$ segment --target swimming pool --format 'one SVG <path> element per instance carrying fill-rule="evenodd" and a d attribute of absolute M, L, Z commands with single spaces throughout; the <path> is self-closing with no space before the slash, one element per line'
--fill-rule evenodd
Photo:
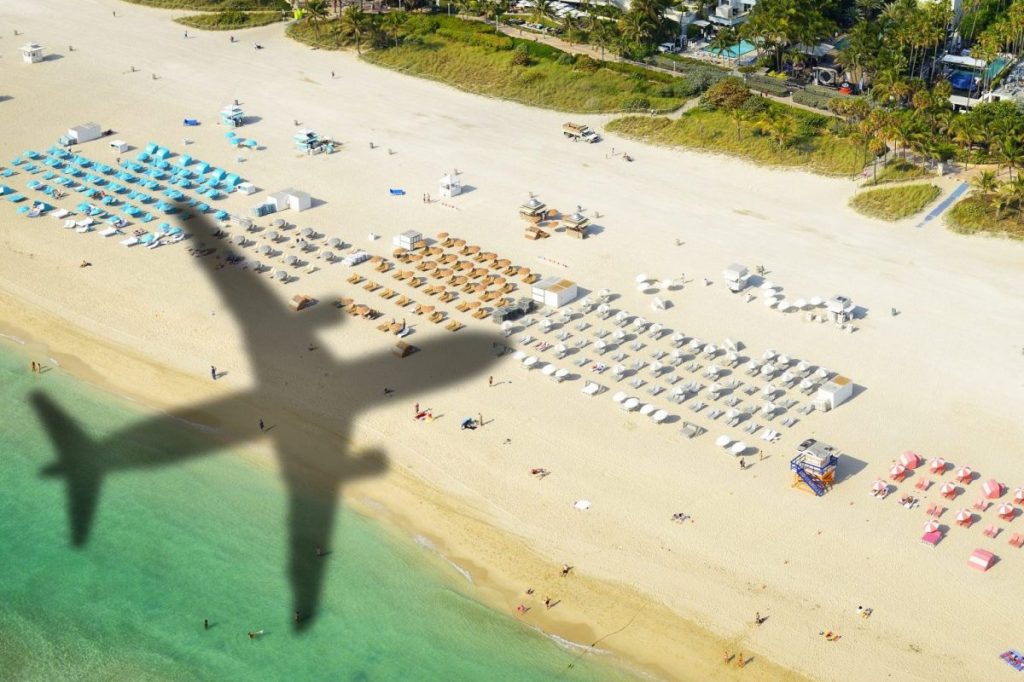
<path fill-rule="evenodd" d="M 754 51 L 756 48 L 753 44 L 745 40 L 741 40 L 740 42 L 725 49 L 715 48 L 709 48 L 708 51 L 714 54 L 732 59 L 736 59 Z"/>

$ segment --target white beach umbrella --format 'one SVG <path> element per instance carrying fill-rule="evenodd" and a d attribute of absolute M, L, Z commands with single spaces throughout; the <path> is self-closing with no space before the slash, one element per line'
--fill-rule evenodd
<path fill-rule="evenodd" d="M 778 389 L 772 384 L 768 382 L 762 389 L 762 394 L 767 397 L 770 397 L 775 394 Z"/>
<path fill-rule="evenodd" d="M 814 376 L 820 379 L 824 380 L 828 378 L 830 373 L 829 370 L 823 367 L 819 367 L 817 371 L 814 374 Z"/>
<path fill-rule="evenodd" d="M 285 281 L 290 277 L 286 271 L 278 269 L 274 274 L 275 278 L 280 281 Z"/>
<path fill-rule="evenodd" d="M 801 309 L 805 308 L 807 306 L 807 302 L 806 300 L 801 298 L 802 299 L 797 299 L 793 304 L 796 308 Z"/>
<path fill-rule="evenodd" d="M 712 344 L 707 344 L 703 349 L 704 354 L 708 356 L 708 357 L 712 357 L 718 352 L 718 348 Z"/>
<path fill-rule="evenodd" d="M 761 410 L 764 414 L 769 415 L 776 410 L 776 405 L 770 401 L 767 401 L 762 405 Z"/>
<path fill-rule="evenodd" d="M 592 505 L 591 501 L 584 499 L 576 500 L 573 505 L 576 510 L 585 511 L 590 509 Z"/>
<path fill-rule="evenodd" d="M 621 341 L 625 338 L 626 334 L 625 330 L 620 329 L 616 329 L 613 335 L 616 340 Z"/>
<path fill-rule="evenodd" d="M 647 274 L 640 274 L 636 276 L 635 281 L 638 284 L 643 284 L 649 281 L 649 278 Z"/>
<path fill-rule="evenodd" d="M 777 357 L 778 353 L 773 349 L 766 349 L 762 355 L 763 360 L 771 360 Z"/>
<path fill-rule="evenodd" d="M 269 255 L 272 250 L 270 246 L 265 244 L 258 247 L 258 252 L 262 255 Z"/>
<path fill-rule="evenodd" d="M 597 292 L 597 296 L 601 299 L 607 299 L 611 294 L 611 290 L 607 288 L 603 288 Z"/>
<path fill-rule="evenodd" d="M 794 308 L 793 304 L 787 300 L 782 300 L 777 304 L 777 309 L 783 312 L 786 312 Z"/>
<path fill-rule="evenodd" d="M 561 381 L 566 378 L 569 374 L 568 370 L 564 368 L 559 368 L 553 375 L 556 380 Z"/>
<path fill-rule="evenodd" d="M 278 232 L 274 231 L 269 231 L 265 234 L 266 238 L 272 241 L 276 241 L 279 237 L 279 236 Z"/>
<path fill-rule="evenodd" d="M 554 349 L 555 353 L 560 356 L 565 354 L 568 349 L 566 345 L 562 344 L 557 344 Z"/>
<path fill-rule="evenodd" d="M 634 397 L 630 397 L 624 401 L 622 405 L 627 411 L 631 411 L 638 408 L 640 405 L 640 401 Z"/>
<path fill-rule="evenodd" d="M 805 361 L 800 361 L 797 366 L 797 370 L 802 373 L 809 372 L 812 366 L 811 364 Z"/>
<path fill-rule="evenodd" d="M 763 304 L 767 307 L 772 307 L 779 303 L 782 298 L 775 296 L 765 296 L 762 300 Z"/>
<path fill-rule="evenodd" d="M 602 304 L 598 306 L 597 311 L 598 313 L 603 315 L 607 314 L 610 310 L 609 306 L 606 304 Z"/>
<path fill-rule="evenodd" d="M 648 330 L 650 336 L 657 338 L 657 337 L 663 330 L 663 326 L 659 323 L 654 323 Z"/>
<path fill-rule="evenodd" d="M 527 356 L 523 361 L 523 365 L 528 369 L 530 369 L 536 365 L 539 361 L 538 357 L 532 356 Z"/>
<path fill-rule="evenodd" d="M 685 340 L 685 335 L 681 333 L 674 333 L 671 338 L 671 342 L 676 345 L 682 344 Z"/>
<path fill-rule="evenodd" d="M 768 280 L 765 280 L 761 282 L 760 288 L 765 289 L 771 289 L 775 288 L 775 284 Z"/>
<path fill-rule="evenodd" d="M 525 358 L 527 354 L 523 350 L 518 350 L 513 353 L 512 358 L 517 361 L 522 362 Z"/>
<path fill-rule="evenodd" d="M 553 375 L 557 370 L 556 366 L 552 364 L 547 364 L 541 368 L 541 373 L 547 376 Z"/>
<path fill-rule="evenodd" d="M 641 415 L 648 416 L 651 414 L 657 409 L 655 405 L 649 403 L 642 406 L 639 411 Z"/>
<path fill-rule="evenodd" d="M 701 339 L 694 337 L 689 344 L 690 348 L 696 351 L 701 350 L 705 344 Z"/>
<path fill-rule="evenodd" d="M 738 441 L 732 445 L 730 449 L 734 455 L 741 455 L 746 451 L 748 446 L 744 441 Z"/>
<path fill-rule="evenodd" d="M 626 369 L 624 365 L 620 364 L 613 365 L 612 371 L 614 375 L 623 375 Z"/>
<path fill-rule="evenodd" d="M 669 415 L 667 411 L 663 409 L 659 409 L 651 415 L 652 420 L 656 423 L 661 423 L 665 421 Z"/>
<path fill-rule="evenodd" d="M 814 296 L 809 300 L 809 304 L 814 307 L 821 306 L 824 302 L 822 298 L 818 296 Z"/>
<path fill-rule="evenodd" d="M 767 376 L 776 373 L 776 368 L 772 363 L 767 363 L 760 368 L 760 373 Z"/>
<path fill-rule="evenodd" d="M 642 329 L 648 323 L 646 319 L 641 317 L 638 317 L 633 320 L 633 326 L 638 329 Z"/>
<path fill-rule="evenodd" d="M 723 434 L 717 437 L 715 441 L 716 445 L 724 448 L 729 446 L 733 441 L 729 436 Z"/>

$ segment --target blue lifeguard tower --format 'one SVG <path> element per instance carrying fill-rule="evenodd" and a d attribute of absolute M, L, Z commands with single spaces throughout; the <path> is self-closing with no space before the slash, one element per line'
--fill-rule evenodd
<path fill-rule="evenodd" d="M 790 461 L 790 467 L 794 474 L 793 487 L 813 492 L 817 496 L 823 496 L 834 484 L 836 471 L 841 453 L 832 446 L 814 439 L 808 439 L 799 444 L 797 455 Z"/>

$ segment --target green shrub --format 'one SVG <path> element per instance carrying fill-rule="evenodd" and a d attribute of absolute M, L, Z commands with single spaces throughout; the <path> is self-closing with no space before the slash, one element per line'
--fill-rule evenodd
<path fill-rule="evenodd" d="M 726 110 L 736 109 L 743 105 L 746 100 L 751 97 L 749 90 L 738 78 L 726 78 L 716 83 L 707 90 L 701 98 L 701 103 L 709 108 L 718 108 Z"/>
<path fill-rule="evenodd" d="M 830 100 L 834 99 L 834 96 L 828 96 L 810 92 L 799 90 L 793 93 L 792 98 L 795 103 L 801 104 L 823 110 L 828 110 L 828 104 Z"/>
<path fill-rule="evenodd" d="M 528 66 L 530 63 L 530 58 L 529 53 L 525 45 L 517 45 L 513 51 L 511 63 L 517 66 Z"/>
<path fill-rule="evenodd" d="M 911 216 L 919 212 L 942 193 L 937 186 L 929 184 L 913 184 L 887 188 L 869 190 L 858 193 L 850 199 L 850 206 L 862 214 L 888 221 L 893 221 Z"/>
<path fill-rule="evenodd" d="M 790 91 L 788 87 L 783 83 L 774 78 L 759 76 L 748 76 L 745 81 L 747 86 L 752 90 L 782 97 L 789 95 Z"/>

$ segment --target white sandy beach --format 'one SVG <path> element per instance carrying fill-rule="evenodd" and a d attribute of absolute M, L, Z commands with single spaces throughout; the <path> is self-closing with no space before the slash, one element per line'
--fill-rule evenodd
<path fill-rule="evenodd" d="M 637 620 L 602 644 L 663 678 L 782 679 L 791 670 L 821 680 L 990 680 L 1017 675 L 997 654 L 1024 645 L 1020 624 L 1024 551 L 1006 543 L 1024 522 L 1000 523 L 991 509 L 970 529 L 956 527 L 951 516 L 979 499 L 981 482 L 971 483 L 939 521 L 951 527 L 934 550 L 919 543 L 927 505 L 939 493 L 914 491 L 924 467 L 884 501 L 867 496 L 871 484 L 905 448 L 971 468 L 1014 489 L 1024 485 L 1024 354 L 1024 244 L 951 234 L 936 219 L 918 230 L 920 217 L 892 225 L 871 221 L 847 208 L 853 181 L 758 168 L 736 160 L 643 146 L 610 136 L 598 145 L 572 145 L 559 132 L 568 116 L 468 94 L 364 64 L 352 54 L 313 51 L 284 37 L 282 24 L 245 32 L 231 45 L 226 33 L 183 32 L 168 13 L 109 0 L 10 0 L 0 7 L 0 24 L 22 33 L 1 35 L 0 166 L 26 148 L 43 151 L 69 126 L 95 120 L 138 148 L 152 140 L 242 174 L 266 193 L 294 185 L 324 203 L 307 212 L 281 217 L 388 256 L 391 236 L 412 227 L 431 237 L 442 229 L 540 273 L 563 275 L 594 291 L 607 287 L 622 296 L 611 305 L 708 341 L 741 340 L 754 358 L 769 347 L 850 377 L 863 391 L 833 412 L 803 418 L 772 445 L 658 397 L 650 400 L 709 431 L 693 441 L 611 402 L 618 385 L 607 373 L 556 384 L 504 357 L 485 376 L 433 395 L 399 395 L 359 421 L 354 438 L 363 447 L 386 447 L 394 473 L 355 489 L 354 498 L 383 500 L 391 520 L 427 536 L 474 575 L 478 597 L 512 610 L 526 585 L 558 591 L 563 604 L 547 613 L 539 603 L 523 619 L 586 644 Z M 115 240 L 61 229 L 58 220 L 17 216 L 13 205 L 0 200 L 0 326 L 35 338 L 117 391 L 162 408 L 245 389 L 252 377 L 236 326 L 181 244 L 150 250 L 124 249 Z M 791 299 L 846 294 L 867 311 L 852 335 L 731 295 L 722 284 L 721 269 L 732 262 L 764 266 Z M 599 232 L 583 242 L 557 234 L 538 242 L 524 241 L 516 207 L 532 192 L 561 210 L 600 211 Z M 812 436 L 847 452 L 838 484 L 822 499 L 791 488 L 790 460 L 798 443 Z M 352 269 L 333 265 L 277 289 L 282 300 L 301 292 L 327 301 L 344 294 L 374 305 L 388 318 L 404 315 L 396 306 L 345 282 Z M 384 349 L 394 340 L 363 320 L 350 319 L 321 336 L 326 349 L 345 359 Z M 260 121 L 237 131 L 267 147 L 236 164 L 216 111 L 236 98 Z M 305 157 L 291 148 L 294 120 L 345 143 L 336 155 Z M 767 457 L 744 471 L 713 442 L 722 433 L 762 446 Z M 657 292 L 673 306 L 658 312 L 632 282 L 641 271 L 657 279 L 687 277 L 682 289 Z M 445 206 L 419 201 L 453 167 L 473 189 Z M 17 48 L 32 39 L 62 58 L 31 65 L 21 63 Z M 1001 559 L 987 574 L 967 568 L 974 548 L 990 549 Z M 80 153 L 113 164 L 116 155 L 103 140 L 79 146 Z M 757 657 L 743 671 L 721 664 L 722 647 Z M 415 401 L 445 415 L 429 426 L 409 419 Z M 214 202 L 234 214 L 244 214 L 262 194 Z M 411 343 L 449 333 L 406 314 L 418 326 Z M 612 389 L 592 399 L 580 394 L 583 380 L 592 378 Z M 575 566 L 578 584 L 550 577 L 564 561 Z M 459 431 L 459 420 L 483 413 L 483 429 Z M 922 498 L 920 507 L 906 511 L 895 500 L 908 492 Z M 354 270 L 389 287 L 395 281 L 362 265 Z M 453 316 L 473 328 L 496 329 L 448 307 Z M 206 379 L 211 363 L 230 372 L 216 385 Z M 531 466 L 552 470 L 542 482 L 528 475 Z M 994 540 L 981 533 L 990 522 L 1004 529 Z M 671 524 L 675 512 L 691 514 L 694 523 Z M 571 507 L 580 497 L 593 501 L 587 513 Z M 666 337 L 638 353 L 671 348 Z M 24 191 L 25 173 L 3 182 Z M 858 604 L 875 609 L 869 620 L 857 615 Z M 818 635 L 828 629 L 843 635 L 836 643 Z M 612 147 L 637 159 L 606 158 Z M 763 626 L 752 625 L 755 611 L 770 617 Z M 199 118 L 203 126 L 182 128 L 185 117 Z M 290 404 L 315 412 L 297 393 Z M 599 127 L 605 117 L 575 117 Z"/>

